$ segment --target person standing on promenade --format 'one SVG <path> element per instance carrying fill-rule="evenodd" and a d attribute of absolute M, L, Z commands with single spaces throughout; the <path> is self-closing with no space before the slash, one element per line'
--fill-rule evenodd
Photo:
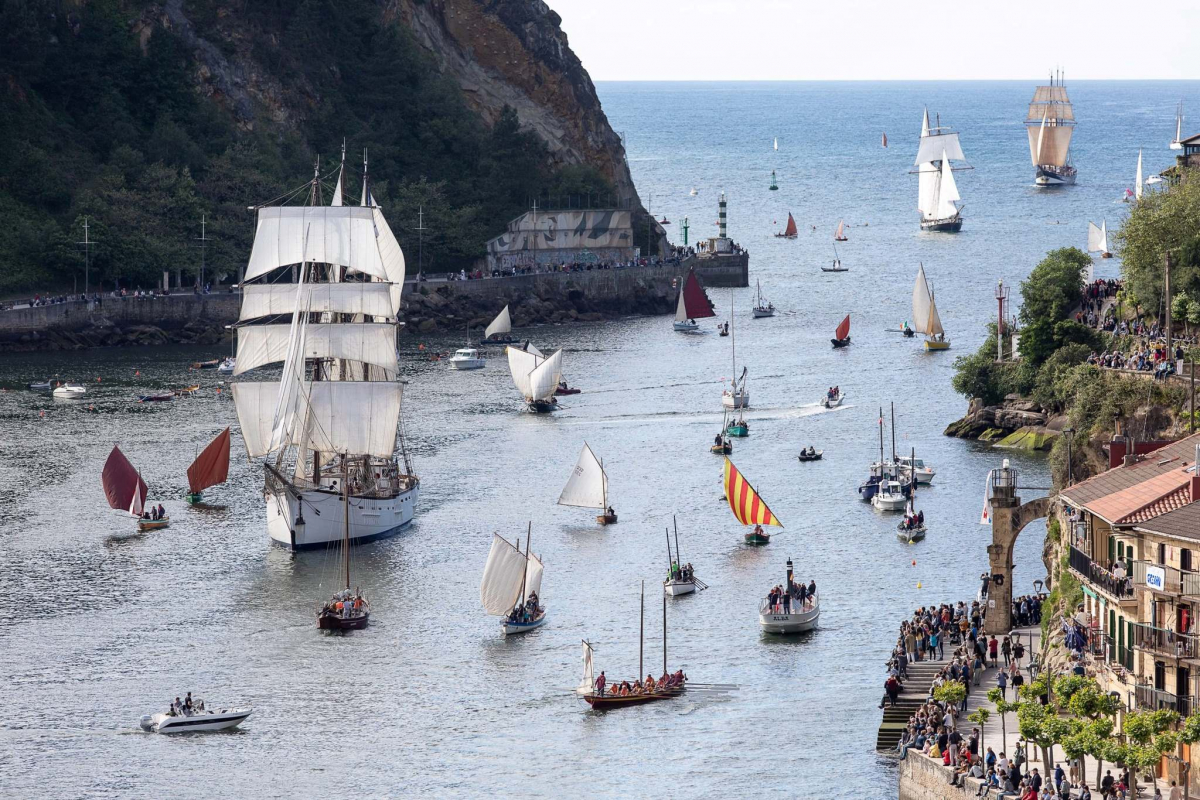
<path fill-rule="evenodd" d="M 1012 650 L 1012 644 L 1009 637 L 1005 636 L 1000 647 L 1005 663 L 1005 667 L 1008 667 L 1010 663 L 1010 658 Z"/>
<path fill-rule="evenodd" d="M 1008 676 L 1006 670 L 1001 670 L 997 676 L 997 685 L 1002 694 L 1002 698 L 1006 699 L 1006 693 L 1008 682 Z"/>
<path fill-rule="evenodd" d="M 990 657 L 991 665 L 993 668 L 997 667 L 998 643 L 994 635 L 988 638 L 988 648 Z"/>

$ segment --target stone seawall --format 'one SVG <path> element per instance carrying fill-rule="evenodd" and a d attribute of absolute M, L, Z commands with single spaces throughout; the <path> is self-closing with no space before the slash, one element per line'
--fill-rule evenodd
<path fill-rule="evenodd" d="M 970 778 L 965 779 L 966 788 L 956 787 L 950 784 L 953 771 L 940 762 L 916 752 L 910 752 L 905 759 L 899 762 L 900 770 L 898 796 L 899 800 L 975 800 L 980 781 Z"/>
<path fill-rule="evenodd" d="M 664 314 L 674 310 L 674 281 L 693 264 L 706 287 L 748 286 L 748 256 L 742 255 L 709 259 L 692 259 L 681 265 L 525 275 L 480 280 L 407 282 L 404 293 L 403 330 L 413 334 L 482 327 L 508 303 L 515 327 L 573 320 L 591 321 L 635 314 Z M 62 350 L 101 346 L 168 343 L 215 344 L 230 337 L 226 327 L 237 320 L 241 294 L 225 292 L 206 295 L 180 294 L 162 297 L 105 298 L 98 304 L 70 303 L 0 311 L 0 351 Z"/>

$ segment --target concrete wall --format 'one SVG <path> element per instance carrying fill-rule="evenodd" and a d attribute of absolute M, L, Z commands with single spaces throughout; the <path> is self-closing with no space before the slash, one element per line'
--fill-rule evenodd
<path fill-rule="evenodd" d="M 181 294 L 162 297 L 122 298 L 104 297 L 100 304 L 75 302 L 29 308 L 0 311 L 0 332 L 11 333 L 52 330 L 74 330 L 110 323 L 121 327 L 133 325 L 155 325 L 161 327 L 181 327 L 191 322 L 229 324 L 237 319 L 241 297 L 239 292 L 207 295 Z"/>
<path fill-rule="evenodd" d="M 949 785 L 953 772 L 950 768 L 943 766 L 939 760 L 935 760 L 911 750 L 905 759 L 900 762 L 900 772 L 898 796 L 899 800 L 974 800 L 980 781 L 971 778 L 965 779 L 966 788 L 962 788 Z"/>

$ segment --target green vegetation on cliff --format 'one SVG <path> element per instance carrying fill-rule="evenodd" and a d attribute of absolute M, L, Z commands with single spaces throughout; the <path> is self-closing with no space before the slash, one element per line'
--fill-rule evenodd
<path fill-rule="evenodd" d="M 1147 192 L 1133 205 L 1129 216 L 1113 237 L 1120 250 L 1126 304 L 1141 310 L 1159 311 L 1162 303 L 1165 253 L 1172 251 L 1172 292 L 1176 299 L 1172 310 L 1177 318 L 1196 324 L 1200 323 L 1200 177 L 1186 171 L 1179 184 L 1166 191 Z M 1195 319 L 1188 320 L 1195 305 Z"/>
<path fill-rule="evenodd" d="M 323 173 L 336 166 L 343 138 L 349 147 L 347 196 L 358 197 L 361 152 L 369 149 L 373 193 L 405 249 L 416 250 L 417 206 L 424 206 L 426 269 L 457 270 L 483 255 L 483 244 L 538 196 L 593 196 L 613 191 L 597 170 L 582 165 L 553 170 L 542 140 L 520 128 L 515 113 L 506 110 L 490 128 L 466 106 L 461 87 L 445 77 L 403 25 L 388 18 L 385 3 L 368 0 L 268 0 L 252 3 L 204 0 L 158 6 L 126 0 L 1 0 L 0 10 L 0 201 L 0 293 L 83 286 L 82 217 L 89 216 L 94 241 L 92 283 L 151 286 L 166 272 L 194 275 L 201 261 L 195 243 L 202 214 L 208 218 L 208 265 L 215 274 L 236 274 L 247 255 L 254 225 L 246 206 L 268 201 L 306 181 L 319 154 Z M 194 56 L 202 48 L 213 49 L 204 62 Z"/>

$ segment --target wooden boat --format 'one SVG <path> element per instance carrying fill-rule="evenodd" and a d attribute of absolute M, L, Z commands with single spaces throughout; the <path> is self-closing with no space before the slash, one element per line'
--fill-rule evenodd
<path fill-rule="evenodd" d="M 897 538 L 908 543 L 913 543 L 924 539 L 926 534 L 926 528 L 924 524 L 919 524 L 915 527 L 906 527 L 906 522 L 902 521 L 897 525 Z"/>
<path fill-rule="evenodd" d="M 681 332 L 697 332 L 699 327 L 695 320 L 715 316 L 713 305 L 695 273 L 694 269 L 690 269 L 686 277 L 678 282 L 679 286 L 673 330 Z"/>
<path fill-rule="evenodd" d="M 798 460 L 802 462 L 817 461 L 822 459 L 823 454 L 823 450 L 818 450 L 811 454 L 802 451 L 798 456 Z"/>
<path fill-rule="evenodd" d="M 165 402 L 172 401 L 176 395 L 172 392 L 164 392 L 166 393 L 161 393 L 146 395 L 138 395 L 138 403 L 155 402 Z"/>
<path fill-rule="evenodd" d="M 589 445 L 585 442 L 576 465 L 557 501 L 559 505 L 600 509 L 602 513 L 596 516 L 597 523 L 601 525 L 617 524 L 617 516 L 608 503 L 607 492 L 608 479 L 601 460 L 596 457 Z"/>
<path fill-rule="evenodd" d="M 679 670 L 680 681 L 667 688 L 660 688 L 656 685 L 654 691 L 641 691 L 621 694 L 608 686 L 598 690 L 594 677 L 593 649 L 590 643 L 585 640 L 583 644 L 584 648 L 584 679 L 576 690 L 593 710 L 604 711 L 672 699 L 683 694 L 686 688 L 686 676 Z M 639 636 L 639 663 L 638 676 L 642 675 L 644 667 L 644 582 L 643 580 L 641 594 Z M 664 593 L 663 600 L 663 674 L 667 674 L 667 624 L 666 611 L 667 599 Z M 640 676 L 634 683 L 640 683 Z"/>
<path fill-rule="evenodd" d="M 165 528 L 169 526 L 169 515 L 156 520 L 154 519 L 142 518 L 138 520 L 137 525 L 139 531 L 155 530 Z"/>
<path fill-rule="evenodd" d="M 848 314 L 839 325 L 835 332 L 835 336 L 831 341 L 834 348 L 841 348 L 850 345 L 850 315 Z"/>
<path fill-rule="evenodd" d="M 344 588 L 327 601 L 317 613 L 317 625 L 320 630 L 338 631 L 359 630 L 368 626 L 370 615 L 370 605 L 366 597 L 362 595 L 361 589 L 351 590 L 350 565 L 350 509 L 349 498 L 350 484 L 348 463 L 343 459 L 343 471 L 341 476 L 343 529 L 341 552 L 342 567 L 344 578 Z"/>
<path fill-rule="evenodd" d="M 202 502 L 202 492 L 208 488 L 223 483 L 227 480 L 230 460 L 230 428 L 227 427 L 199 454 L 187 471 L 189 490 L 184 499 L 192 505 Z"/>
<path fill-rule="evenodd" d="M 720 444 L 713 443 L 710 447 L 710 452 L 714 454 L 723 455 L 727 455 L 732 454 L 733 450 L 732 443 L 727 439 L 723 438 Z"/>
<path fill-rule="evenodd" d="M 848 240 L 844 232 L 844 220 L 841 220 L 835 233 L 835 241 L 843 242 Z"/>
<path fill-rule="evenodd" d="M 914 329 L 926 336 L 924 347 L 926 351 L 939 351 L 949 349 L 950 343 L 946 338 L 944 329 L 937 311 L 934 294 L 926 279 L 923 269 L 923 264 L 920 264 L 913 291 L 912 302 Z"/>
<path fill-rule="evenodd" d="M 816 627 L 820 615 L 819 594 L 814 594 L 810 603 L 806 600 L 803 606 L 789 603 L 786 607 L 781 603 L 772 604 L 769 597 L 764 598 L 759 608 L 759 624 L 765 633 L 792 634 L 810 631 Z M 790 558 L 787 563 L 787 579 L 784 585 L 790 588 L 793 584 L 793 565 Z"/>
<path fill-rule="evenodd" d="M 921 231 L 955 233 L 961 230 L 964 220 L 959 202 L 961 198 L 952 172 L 973 168 L 966 164 L 958 133 L 940 123 L 940 114 L 936 118 L 936 124 L 931 126 L 927 109 L 923 113 L 921 136 L 914 167 L 909 173 L 918 175 L 918 198 L 919 226 Z M 960 161 L 960 166 L 952 166 L 952 161 Z"/>
<path fill-rule="evenodd" d="M 663 583 L 664 591 L 667 596 L 680 596 L 696 592 L 698 588 L 702 589 L 708 587 L 697 579 L 691 565 L 683 562 L 679 551 L 677 524 L 673 515 L 673 525 L 675 529 L 675 550 L 672 554 L 670 529 L 667 530 L 668 560 L 668 571 Z"/>
<path fill-rule="evenodd" d="M 730 335 L 730 327 L 728 322 L 718 326 L 718 332 L 720 337 L 726 337 Z"/>
<path fill-rule="evenodd" d="M 793 216 L 790 211 L 788 214 L 788 220 L 784 231 L 773 234 L 777 238 L 795 239 L 798 235 L 798 229 Z"/>
<path fill-rule="evenodd" d="M 143 519 L 143 515 L 148 488 L 137 469 L 131 464 L 118 447 L 114 446 L 102 470 L 102 484 L 106 498 L 111 508 L 127 512 L 135 519 L 139 530 L 166 527 L 169 523 L 169 518 L 158 520 Z"/>
<path fill-rule="evenodd" d="M 192 369 L 206 370 L 207 369 L 217 369 L 220 365 L 221 361 L 215 359 L 210 361 L 196 362 L 192 363 L 190 367 Z"/>
<path fill-rule="evenodd" d="M 515 341 L 511 335 L 512 326 L 511 315 L 507 304 L 485 329 L 482 343 L 511 343 Z"/>
<path fill-rule="evenodd" d="M 180 396 L 191 395 L 199 391 L 200 387 L 199 385 L 194 385 L 174 390 L 175 396 Z"/>
<path fill-rule="evenodd" d="M 737 420 L 728 424 L 725 429 L 725 435 L 742 438 L 749 436 L 749 427 L 748 423 L 742 415 Z"/>
<path fill-rule="evenodd" d="M 781 523 L 728 457 L 724 459 L 723 486 L 726 500 L 736 520 L 744 526 L 754 525 L 753 529 L 744 534 L 746 544 L 765 544 L 770 542 L 770 535 L 764 530 L 763 526 L 783 527 Z"/>
<path fill-rule="evenodd" d="M 527 532 L 526 552 L 521 552 L 518 538 L 515 546 L 495 533 L 481 580 L 480 591 L 481 604 L 489 615 L 501 617 L 501 633 L 506 636 L 525 633 L 543 625 L 547 621 L 546 610 L 539 602 L 544 567 L 542 561 L 531 553 L 531 522 Z"/>
<path fill-rule="evenodd" d="M 557 409 L 557 402 L 554 396 L 561 379 L 562 363 L 563 356 L 561 348 L 548 357 L 544 357 L 533 347 L 519 348 L 510 345 L 506 350 L 511 374 L 514 384 L 523 397 L 529 411 L 533 413 L 548 413 Z"/>

